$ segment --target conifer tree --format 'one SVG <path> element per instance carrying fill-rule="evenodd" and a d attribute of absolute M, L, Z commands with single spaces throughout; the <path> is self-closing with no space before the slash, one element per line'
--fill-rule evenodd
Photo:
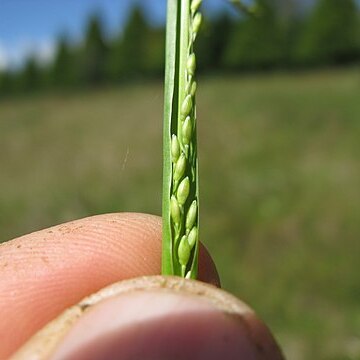
<path fill-rule="evenodd" d="M 84 46 L 81 53 L 81 61 L 79 70 L 82 76 L 81 77 L 85 84 L 98 85 L 105 82 L 106 76 L 106 65 L 108 53 L 108 47 L 105 39 L 103 25 L 100 17 L 94 14 L 90 19 L 87 27 Z"/>
<path fill-rule="evenodd" d="M 51 82 L 53 86 L 58 87 L 67 87 L 75 85 L 76 81 L 76 71 L 77 65 L 75 56 L 70 47 L 68 40 L 65 36 L 61 36 L 58 42 L 56 53 L 52 67 L 51 72 Z"/>
<path fill-rule="evenodd" d="M 108 65 L 108 70 L 112 79 L 116 81 L 117 80 L 127 78 L 133 78 L 142 73 L 143 73 L 146 67 L 146 53 L 147 39 L 149 28 L 141 9 L 135 5 L 129 17 L 123 32 L 115 40 L 112 47 Z"/>
<path fill-rule="evenodd" d="M 359 39 L 358 35 L 359 15 L 357 6 L 354 0 L 319 0 L 316 5 L 304 29 L 298 52 L 300 57 L 305 61 L 318 64 L 335 64 L 349 62 L 355 60 L 359 53 Z"/>
<path fill-rule="evenodd" d="M 235 27 L 228 44 L 225 56 L 225 65 L 231 68 L 250 69 L 264 69 L 276 66 L 281 63 L 283 56 L 283 43 L 284 39 L 278 17 L 276 3 L 271 0 L 259 0 L 258 2 L 260 11 L 258 16 L 247 16 L 244 21 L 239 21 Z"/>

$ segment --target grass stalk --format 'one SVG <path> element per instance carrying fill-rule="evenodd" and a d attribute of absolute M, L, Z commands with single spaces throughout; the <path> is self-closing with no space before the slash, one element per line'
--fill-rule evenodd
<path fill-rule="evenodd" d="M 198 215 L 199 203 L 197 146 L 196 137 L 196 104 L 195 100 L 196 84 L 195 79 L 196 59 L 193 47 L 201 22 L 202 17 L 198 10 L 202 0 L 168 0 L 167 11 L 166 48 L 165 92 L 163 138 L 163 227 L 162 270 L 163 275 L 176 275 L 188 278 L 197 278 L 199 220 Z"/>

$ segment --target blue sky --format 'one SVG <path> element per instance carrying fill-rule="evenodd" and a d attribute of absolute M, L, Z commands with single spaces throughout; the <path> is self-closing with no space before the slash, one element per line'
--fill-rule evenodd
<path fill-rule="evenodd" d="M 54 52 L 55 39 L 61 34 L 65 33 L 76 41 L 80 40 L 89 14 L 99 11 L 106 21 L 107 30 L 110 34 L 120 30 L 132 6 L 136 3 L 140 3 L 145 9 L 150 21 L 155 24 L 160 24 L 165 21 L 166 5 L 166 0 L 0 0 L 0 69 L 10 66 L 18 66 L 29 53 L 36 53 L 39 60 L 45 62 L 50 60 Z M 216 11 L 228 6 L 224 0 L 206 0 L 206 11 Z"/>

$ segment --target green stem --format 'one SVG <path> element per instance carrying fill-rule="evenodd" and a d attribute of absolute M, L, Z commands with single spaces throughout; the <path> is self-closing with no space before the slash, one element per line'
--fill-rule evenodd
<path fill-rule="evenodd" d="M 201 22 L 201 16 L 197 11 L 202 0 L 168 0 L 167 18 L 165 93 L 163 139 L 164 148 L 163 153 L 163 228 L 162 273 L 166 275 L 176 275 L 189 278 L 196 278 L 197 274 L 198 254 L 198 168 L 196 134 L 195 83 L 193 84 L 196 65 L 196 59 L 193 53 L 193 43 Z"/>
<path fill-rule="evenodd" d="M 163 221 L 162 262 L 162 274 L 167 275 L 174 275 L 172 236 L 171 232 L 170 213 L 170 202 L 167 197 L 170 193 L 172 178 L 171 145 L 171 130 L 172 120 L 175 110 L 177 116 L 177 109 L 173 109 L 178 101 L 174 101 L 175 91 L 176 61 L 177 33 L 179 9 L 177 0 L 169 0 L 167 4 L 166 46 L 165 88 L 164 95 L 164 111 L 163 134 L 163 200 L 162 205 Z M 175 102 L 174 107 L 172 102 Z"/>
<path fill-rule="evenodd" d="M 180 40 L 178 56 L 179 58 L 179 80 L 178 84 L 179 88 L 179 92 L 178 96 L 180 105 L 182 104 L 185 98 L 186 76 L 186 67 L 188 50 L 189 38 L 189 0 L 181 0 L 180 23 L 179 31 L 180 35 Z M 182 124 L 184 119 L 181 118 L 181 105 L 178 109 L 178 119 L 181 119 L 178 122 L 177 132 L 180 133 Z M 183 146 L 182 141 L 179 145 Z"/>

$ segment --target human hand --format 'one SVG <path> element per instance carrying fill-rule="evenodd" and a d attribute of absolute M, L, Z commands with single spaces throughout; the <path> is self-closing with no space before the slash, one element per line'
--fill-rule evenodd
<path fill-rule="evenodd" d="M 96 216 L 75 221 L 20 237 L 0 246 L 0 359 L 6 359 L 17 350 L 36 332 L 70 306 L 75 304 L 85 297 L 114 282 L 145 275 L 155 275 L 160 273 L 161 248 L 161 219 L 152 215 L 125 213 Z M 221 356 L 226 359 L 283 359 L 272 337 L 266 328 L 244 304 L 241 317 L 222 312 L 203 296 L 196 296 L 184 291 L 161 291 L 157 289 L 144 289 L 132 293 L 113 296 L 95 305 L 78 320 L 53 354 L 53 359 L 170 359 L 217 359 Z M 199 261 L 199 280 L 219 286 L 219 281 L 215 267 L 207 251 L 202 246 Z"/>

